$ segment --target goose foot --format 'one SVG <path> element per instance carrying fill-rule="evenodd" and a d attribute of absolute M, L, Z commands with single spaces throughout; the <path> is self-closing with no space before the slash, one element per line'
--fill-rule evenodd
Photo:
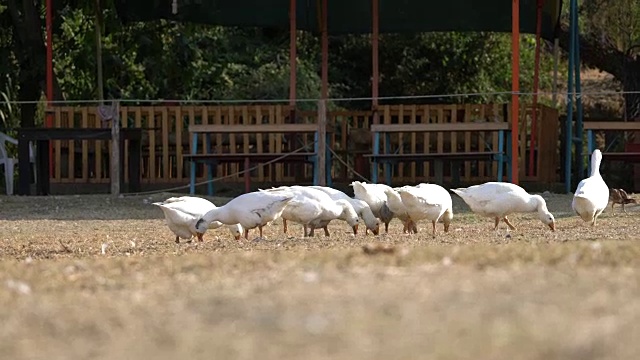
<path fill-rule="evenodd" d="M 180 239 L 179 236 L 176 236 L 175 241 L 176 244 L 179 244 L 180 243 Z"/>

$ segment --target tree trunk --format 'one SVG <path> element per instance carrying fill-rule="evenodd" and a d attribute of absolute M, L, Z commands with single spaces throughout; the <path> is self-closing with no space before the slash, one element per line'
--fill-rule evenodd
<path fill-rule="evenodd" d="M 580 55 L 583 62 L 589 65 L 612 74 L 615 78 L 621 82 L 624 91 L 640 91 L 640 57 L 633 56 L 630 52 L 621 51 L 608 38 L 589 33 L 584 33 L 580 35 Z M 640 94 L 624 94 L 625 106 L 625 119 L 640 121 Z M 561 24 L 558 35 L 560 46 L 567 52 L 569 48 L 569 29 L 568 24 Z"/>
<path fill-rule="evenodd" d="M 34 126 L 37 106 L 35 102 L 39 100 L 46 86 L 46 74 L 45 70 L 46 62 L 46 48 L 43 36 L 43 25 L 40 17 L 41 1 L 27 0 L 7 0 L 8 4 L 7 10 L 9 11 L 13 25 L 14 52 L 20 65 L 18 84 L 20 89 L 18 93 L 18 100 L 33 102 L 21 105 L 21 127 L 27 127 Z M 61 92 L 54 75 L 54 99 L 61 99 Z"/>

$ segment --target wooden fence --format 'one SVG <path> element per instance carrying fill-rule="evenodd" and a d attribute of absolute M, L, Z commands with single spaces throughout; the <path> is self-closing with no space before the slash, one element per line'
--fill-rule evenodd
<path fill-rule="evenodd" d="M 290 119 L 290 107 L 282 105 L 248 105 L 244 106 L 164 106 L 120 107 L 121 127 L 137 127 L 146 129 L 143 134 L 141 184 L 167 183 L 188 184 L 188 167 L 182 156 L 190 151 L 192 144 L 187 128 L 192 124 L 241 124 L 316 123 L 317 112 L 297 111 L 295 122 Z M 53 141 L 54 157 L 54 170 L 51 181 L 55 183 L 109 183 L 109 141 L 77 141 Z M 381 106 L 378 113 L 380 123 L 438 123 L 488 121 L 508 121 L 508 106 L 501 104 L 454 104 L 450 105 L 399 105 Z M 521 114 L 520 149 L 521 180 L 548 183 L 555 182 L 559 159 L 558 146 L 558 115 L 557 110 L 538 105 L 538 124 L 536 174 L 525 174 L 532 108 L 524 106 Z M 348 164 L 368 176 L 369 165 L 363 163 L 361 155 L 371 151 L 371 135 L 368 129 L 373 120 L 372 111 L 330 111 L 327 118 L 333 129 L 328 145 Z M 428 135 L 407 133 L 391 140 L 405 152 L 428 151 L 433 152 L 450 151 L 453 146 L 460 151 L 473 151 L 486 144 L 495 145 L 497 139 L 491 136 L 441 133 Z M 265 134 L 250 135 L 245 134 L 233 137 L 214 136 L 210 145 L 222 151 L 282 152 L 291 151 L 303 146 L 311 146 L 314 138 L 302 135 L 290 137 Z M 312 173 L 311 165 L 295 164 L 271 164 L 252 171 L 252 181 L 281 183 L 310 181 Z M 54 127 L 105 127 L 97 116 L 95 107 L 54 107 Z M 408 183 L 433 180 L 429 164 L 401 164 L 394 169 L 393 182 Z M 489 181 L 496 173 L 489 163 L 470 161 L 465 163 L 461 179 L 470 182 Z M 334 181 L 349 181 L 356 178 L 352 171 L 335 158 L 331 167 Z M 233 175 L 240 170 L 237 164 L 218 165 L 217 176 L 229 176 L 223 181 L 240 182 L 243 175 Z M 199 180 L 204 180 L 204 173 L 201 166 L 198 172 Z M 129 156 L 125 152 L 125 163 Z"/>

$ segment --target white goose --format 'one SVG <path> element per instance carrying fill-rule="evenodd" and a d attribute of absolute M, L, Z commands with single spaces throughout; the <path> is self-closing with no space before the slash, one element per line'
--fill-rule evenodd
<path fill-rule="evenodd" d="M 450 190 L 460 196 L 471 209 L 475 213 L 485 217 L 490 217 L 495 219 L 495 228 L 496 230 L 501 219 L 508 225 L 510 229 L 515 230 L 515 227 L 507 220 L 507 215 L 515 213 L 537 212 L 539 219 L 553 231 L 555 231 L 555 220 L 552 214 L 548 211 L 545 200 L 540 195 L 531 195 L 518 185 L 504 182 L 489 182 L 465 188 L 452 189 Z"/>
<path fill-rule="evenodd" d="M 322 191 L 308 187 L 302 186 L 283 186 L 260 191 L 275 193 L 283 191 L 293 192 L 295 196 L 293 200 L 287 204 L 282 214 L 283 222 L 283 230 L 286 235 L 287 231 L 287 225 L 286 221 L 292 221 L 303 225 L 305 238 L 307 235 L 313 236 L 313 231 L 317 228 L 324 228 L 326 236 L 330 236 L 327 227 L 329 222 L 336 219 L 344 220 L 352 227 L 354 234 L 357 234 L 358 224 L 359 223 L 358 216 L 353 207 L 348 201 L 343 199 L 337 200 L 333 200 L 329 195 Z"/>
<path fill-rule="evenodd" d="M 385 187 L 384 192 L 387 197 L 387 204 L 389 208 L 394 214 L 397 218 L 401 220 L 403 224 L 403 233 L 417 233 L 417 227 L 410 217 L 406 207 L 399 193 L 396 190 L 398 189 L 386 188 Z"/>
<path fill-rule="evenodd" d="M 387 197 L 383 190 L 387 189 L 391 189 L 388 185 L 382 184 L 373 184 L 357 181 L 353 181 L 350 185 L 354 190 L 354 197 L 364 201 L 368 204 L 373 214 L 385 224 L 385 232 L 388 232 L 388 227 L 391 220 L 393 219 L 394 215 L 388 206 L 387 201 Z"/>
<path fill-rule="evenodd" d="M 432 220 L 433 232 L 434 237 L 436 232 L 436 223 L 441 220 L 444 222 L 444 231 L 448 232 L 450 223 L 453 217 L 451 196 L 447 190 L 436 184 L 422 183 L 414 187 L 406 186 L 397 189 L 400 196 L 410 218 L 414 223 L 423 219 Z"/>
<path fill-rule="evenodd" d="M 211 222 L 218 221 L 224 224 L 240 224 L 244 229 L 244 235 L 247 240 L 249 230 L 258 227 L 260 234 L 259 240 L 263 238 L 263 226 L 280 217 L 285 207 L 296 196 L 291 192 L 284 191 L 276 193 L 259 192 L 252 192 L 241 195 L 231 200 L 226 204 L 217 208 L 210 210 L 199 219 L 196 224 L 196 229 L 201 232 L 208 227 Z"/>
<path fill-rule="evenodd" d="M 363 200 L 352 198 L 343 192 L 333 188 L 324 186 L 308 186 L 311 188 L 319 190 L 324 192 L 334 200 L 348 200 L 360 218 L 362 218 L 366 226 L 367 231 L 371 230 L 375 236 L 379 234 L 379 220 L 375 217 L 368 204 Z"/>
<path fill-rule="evenodd" d="M 592 154 L 591 159 L 591 172 L 590 177 L 583 179 L 578 185 L 573 197 L 572 206 L 573 210 L 586 222 L 591 222 L 591 226 L 595 226 L 597 217 L 601 214 L 608 205 L 609 197 L 609 188 L 600 174 L 599 169 L 602 158 L 602 154 L 600 150 L 596 149 Z"/>
<path fill-rule="evenodd" d="M 160 208 L 164 214 L 166 222 L 169 228 L 176 236 L 175 242 L 179 244 L 180 238 L 186 239 L 190 239 L 195 235 L 199 241 L 203 241 L 203 235 L 206 230 L 199 232 L 196 229 L 195 225 L 198 219 L 210 210 L 216 208 L 214 204 L 203 198 L 186 196 L 180 197 L 171 197 L 162 202 L 152 203 Z M 226 225 L 235 239 L 239 239 L 242 233 L 242 228 L 240 224 Z M 216 229 L 224 225 L 219 222 L 212 222 L 207 229 Z"/>

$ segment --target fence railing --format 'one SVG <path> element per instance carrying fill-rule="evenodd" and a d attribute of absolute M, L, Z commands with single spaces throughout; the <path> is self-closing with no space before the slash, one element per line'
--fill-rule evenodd
<path fill-rule="evenodd" d="M 191 124 L 242 124 L 317 123 L 317 111 L 297 111 L 293 120 L 290 107 L 283 105 L 242 105 L 234 106 L 120 106 L 121 127 L 143 128 L 141 184 L 166 183 L 187 184 L 189 175 L 182 155 L 189 153 L 193 145 L 187 129 Z M 368 129 L 374 118 L 372 111 L 329 111 L 327 118 L 333 130 L 328 144 L 350 167 L 335 160 L 332 165 L 332 174 L 335 181 L 348 181 L 355 178 L 351 167 L 368 176 L 370 170 L 361 155 L 371 152 L 372 137 Z M 82 140 L 78 141 L 53 141 L 54 167 L 51 181 L 57 183 L 109 183 L 109 164 L 110 142 Z M 504 104 L 449 104 L 445 105 L 387 105 L 378 107 L 379 123 L 437 123 L 495 121 L 509 121 L 509 107 Z M 521 112 L 520 141 L 520 178 L 526 181 L 555 182 L 559 160 L 558 111 L 539 104 L 538 115 L 535 174 L 525 174 L 528 157 L 532 107 L 527 105 Z M 393 138 L 391 145 L 406 153 L 423 151 L 438 152 L 455 150 L 462 152 L 474 151 L 483 146 L 497 146 L 496 136 L 451 133 L 419 134 L 406 133 Z M 210 144 L 216 151 L 232 152 L 287 152 L 313 142 L 312 136 L 300 134 L 286 136 L 265 134 L 226 136 L 213 135 Z M 313 175 L 311 166 L 302 164 L 271 164 L 252 171 L 252 181 L 281 183 L 310 181 Z M 109 126 L 102 123 L 95 107 L 54 107 L 54 127 L 91 128 Z M 398 164 L 394 169 L 393 182 L 407 183 L 433 180 L 429 162 L 414 164 Z M 468 182 L 488 181 L 495 178 L 496 170 L 490 162 L 466 161 L 460 178 Z M 241 170 L 241 165 L 225 164 L 217 167 L 217 176 L 229 176 Z M 242 181 L 243 174 L 224 179 L 230 182 Z M 204 172 L 201 166 L 197 173 L 200 180 L 204 180 Z M 129 152 L 125 150 L 125 170 Z M 445 173 L 445 181 L 449 180 L 450 174 Z M 125 173 L 125 182 L 130 174 Z"/>

